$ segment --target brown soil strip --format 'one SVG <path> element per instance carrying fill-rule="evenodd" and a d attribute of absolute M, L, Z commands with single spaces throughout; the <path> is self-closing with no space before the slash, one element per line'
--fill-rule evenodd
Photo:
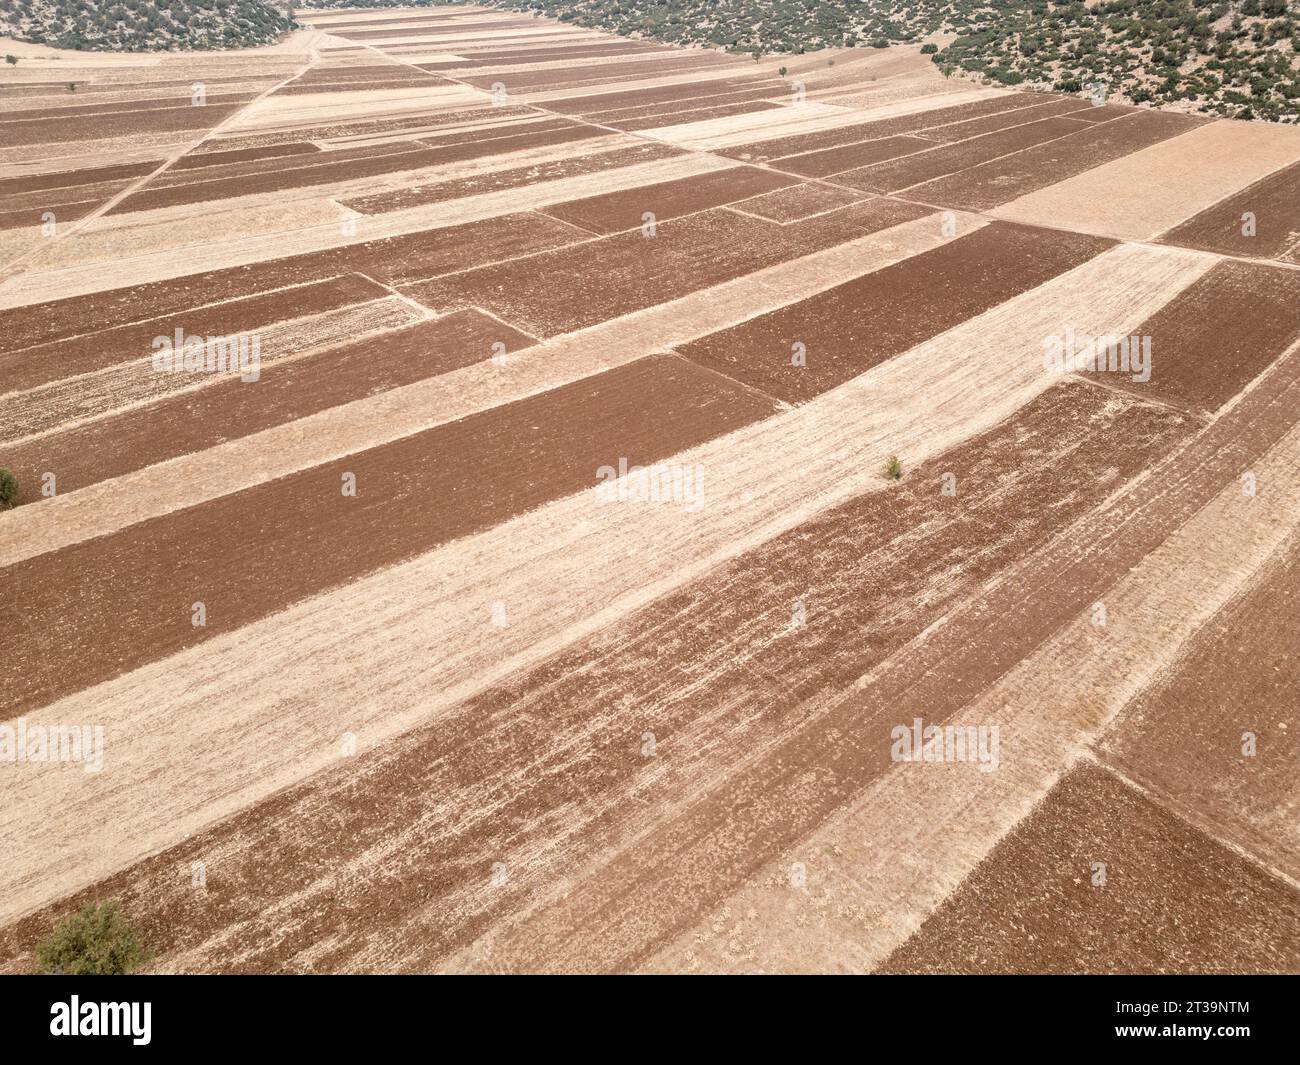
<path fill-rule="evenodd" d="M 550 111 L 565 114 L 583 114 L 684 100 L 700 101 L 701 105 L 711 96 L 749 89 L 771 89 L 771 95 L 789 96 L 789 86 L 777 78 L 749 77 L 669 85 L 636 90 L 614 91 L 592 95 L 577 96 L 547 101 L 544 106 Z"/>
<path fill-rule="evenodd" d="M 1197 127 L 1203 120 L 1173 113 L 1144 110 L 1139 113 L 1015 153 L 909 189 L 909 198 L 945 206 L 954 206 L 974 210 L 986 210 Z"/>
<path fill-rule="evenodd" d="M 96 886 L 86 897 L 119 897 L 162 955 L 189 955 L 200 968 L 264 970 L 316 967 L 431 967 L 528 902 L 556 875 L 573 875 L 650 811 L 707 783 L 798 725 L 801 701 L 833 693 L 894 652 L 991 578 L 1030 554 L 1186 432 L 1187 422 L 1167 410 L 1109 401 L 1099 390 L 1069 382 L 1045 394 L 1007 422 L 917 470 L 894 491 L 867 494 L 811 520 L 534 670 L 484 694 L 446 718 L 339 769 L 314 778 Z M 11 967 L 78 897 L 13 926 L 0 940 L 0 960 Z M 199 859 L 210 869 L 206 895 L 192 892 L 176 872 Z M 487 864 L 505 859 L 512 876 L 504 889 L 487 891 Z M 941 472 L 954 472 L 962 489 L 961 502 L 935 490 Z M 545 744 L 517 724 L 539 715 L 547 722 Z M 790 627 L 792 603 L 807 603 L 807 629 Z M 334 940 L 327 957 L 308 962 L 305 955 L 324 939 Z M 334 939 L 340 909 L 362 915 Z M 642 733 L 655 733 L 657 757 L 641 756 Z M 527 964 L 507 953 L 491 960 L 508 968 Z M 415 875 L 383 875 L 401 864 Z"/>
<path fill-rule="evenodd" d="M 1177 667 L 1130 705 L 1098 744 L 1100 757 L 1207 832 L 1236 844 L 1294 878 L 1300 877 L 1300 863 L 1294 843 L 1297 781 L 1295 769 L 1300 753 L 1300 707 L 1294 695 L 1300 688 L 1300 661 L 1294 652 L 1300 641 L 1300 543 L 1293 539 L 1250 590 L 1218 615 L 1187 647 Z M 1272 486 L 1262 477 L 1256 491 L 1266 494 Z M 1253 753 L 1246 754 L 1248 739 L 1253 736 Z"/>
<path fill-rule="evenodd" d="M 266 616 L 302 599 L 595 483 L 595 469 L 622 453 L 650 463 L 772 413 L 774 405 L 678 359 L 650 357 L 592 378 L 418 434 L 206 504 L 134 525 L 112 536 L 71 546 L 9 567 L 0 574 L 11 592 L 0 606 L 0 626 L 18 635 L 15 651 L 24 678 L 0 696 L 0 715 L 10 717 Z M 196 599 L 207 604 L 207 628 L 192 627 L 189 608 Z M 341 496 L 342 475 L 354 473 L 358 492 L 353 499 Z M 230 580 L 231 545 L 241 545 L 238 581 Z M 440 500 L 436 510 L 410 506 L 411 499 Z"/>
<path fill-rule="evenodd" d="M 1195 829 L 1100 767 L 1086 763 L 1072 771 L 918 932 L 879 968 L 889 973 L 1293 973 L 1300 955 L 1300 892 Z M 1104 863 L 1105 886 L 1096 885 L 1097 863 Z"/>
<path fill-rule="evenodd" d="M 788 402 L 803 402 L 944 331 L 1093 258 L 1114 243 L 1104 239 L 994 223 L 942 246 L 679 348 L 682 356 Z M 795 344 L 803 344 L 806 365 L 791 365 Z"/>
<path fill-rule="evenodd" d="M 587 238 L 587 234 L 559 221 L 533 213 L 501 217 L 279 259 L 233 269 L 223 269 L 142 285 L 0 310 L 0 351 L 9 351 L 85 333 L 89 327 L 102 329 L 179 313 L 184 310 L 357 271 L 382 281 L 396 282 L 427 277 Z"/>
<path fill-rule="evenodd" d="M 1300 272 L 1235 261 L 1222 261 L 1139 328 L 1134 336 L 1151 338 L 1151 376 L 1149 382 L 1134 381 L 1132 373 L 1106 371 L 1087 374 L 1107 384 L 1193 412 L 1214 412 L 1230 400 L 1288 349 L 1300 334 Z"/>
<path fill-rule="evenodd" d="M 176 161 L 169 170 L 173 171 L 182 171 L 218 165 L 261 159 L 314 154 L 321 150 L 316 144 L 305 142 L 292 142 L 256 148 L 210 151 L 200 154 L 191 154 Z"/>
<path fill-rule="evenodd" d="M 677 122 L 692 122 L 779 109 L 785 105 L 764 100 L 756 100 L 751 102 L 741 102 L 713 107 L 674 112 L 669 115 L 623 120 L 607 120 L 603 123 L 627 131 L 646 130 Z"/>
<path fill-rule="evenodd" d="M 69 203 L 55 203 L 39 208 L 27 208 L 6 212 L 0 212 L 0 230 L 27 228 L 40 229 L 44 222 L 42 215 L 46 212 L 52 212 L 57 223 L 66 223 L 82 218 L 91 213 L 104 202 L 103 198 Z"/>
<path fill-rule="evenodd" d="M 888 192 L 903 189 L 944 175 L 957 173 L 987 161 L 1070 135 L 1079 135 L 1087 129 L 1064 118 L 1048 118 L 962 141 L 896 160 L 836 174 L 835 182 L 869 191 Z"/>
<path fill-rule="evenodd" d="M 543 209 L 544 213 L 597 233 L 611 233 L 643 226 L 645 212 L 651 212 L 657 222 L 731 203 L 758 194 L 765 193 L 794 184 L 794 180 L 762 169 L 747 167 L 735 167 L 702 175 L 571 201 Z"/>
<path fill-rule="evenodd" d="M 1259 181 L 1240 192 L 1205 210 L 1159 237 L 1161 242 L 1197 248 L 1232 255 L 1265 258 L 1281 258 L 1286 251 L 1300 241 L 1300 162 Z M 1249 237 L 1243 232 L 1246 212 L 1254 215 L 1255 233 Z"/>
<path fill-rule="evenodd" d="M 202 106 L 177 107 L 154 111 L 61 121 L 39 121 L 5 124 L 3 135 L 8 145 L 12 147 L 73 141 L 77 142 L 133 135 L 195 130 L 213 127 L 240 110 L 240 105 L 218 105 L 210 103 Z"/>
<path fill-rule="evenodd" d="M 172 336 L 176 327 L 194 336 L 228 336 L 253 332 L 274 323 L 387 296 L 390 290 L 355 274 L 283 291 L 235 299 L 212 306 L 177 308 L 175 316 L 88 333 L 73 339 L 62 339 L 14 353 L 0 355 L 0 379 L 6 391 L 18 391 L 151 355 L 153 338 L 161 335 Z M 93 327 L 96 319 L 89 316 L 79 325 Z"/>
<path fill-rule="evenodd" d="M 545 252 L 507 263 L 486 266 L 409 287 L 409 295 L 438 311 L 477 305 L 537 336 L 553 336 L 596 324 L 862 235 L 923 216 L 926 210 L 881 199 L 786 227 L 722 209 L 664 223 L 649 240 L 638 232 L 619 234 L 579 247 Z M 567 277 L 571 282 L 557 291 L 554 278 Z"/>
<path fill-rule="evenodd" d="M 67 492 L 169 459 L 231 440 L 332 407 L 487 359 L 494 354 L 494 343 L 504 343 L 509 354 L 531 345 L 534 340 L 476 311 L 464 311 L 440 319 L 382 333 L 309 356 L 263 367 L 258 382 L 226 381 L 7 449 L 5 463 L 17 475 L 21 492 L 16 504 L 39 501 L 38 487 L 43 472 L 55 472 L 60 493 Z"/>
<path fill-rule="evenodd" d="M 124 181 L 151 173 L 157 168 L 161 160 L 146 162 L 41 174 L 0 180 L 0 195 L 7 195 L 98 183 Z"/>

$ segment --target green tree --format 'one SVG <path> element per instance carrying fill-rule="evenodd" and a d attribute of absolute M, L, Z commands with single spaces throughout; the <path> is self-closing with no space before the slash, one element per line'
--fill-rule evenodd
<path fill-rule="evenodd" d="M 12 505 L 13 499 L 17 496 L 19 486 L 16 478 L 9 469 L 0 468 L 0 508 L 6 509 Z"/>
<path fill-rule="evenodd" d="M 147 953 L 135 932 L 130 926 L 116 901 L 110 900 L 98 905 L 88 903 L 80 911 L 61 920 L 48 938 L 38 945 L 36 952 L 37 972 L 43 975 L 122 975 L 136 969 L 148 960 Z"/>

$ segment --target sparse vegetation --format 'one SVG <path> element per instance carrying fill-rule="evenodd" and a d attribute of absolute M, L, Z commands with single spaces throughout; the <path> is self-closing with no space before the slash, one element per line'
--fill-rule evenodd
<path fill-rule="evenodd" d="M 76 50 L 137 52 L 163 50 L 238 48 L 273 43 L 297 25 L 291 16 L 263 0 L 49 0 L 0 0 L 0 34 L 24 41 Z M 16 57 L 7 57 L 7 62 L 16 63 Z"/>
<path fill-rule="evenodd" d="M 889 458 L 885 465 L 885 476 L 889 479 L 897 481 L 902 479 L 903 473 L 903 467 L 901 461 L 898 456 L 894 455 Z"/>
<path fill-rule="evenodd" d="M 17 479 L 13 473 L 7 469 L 0 468 L 0 509 L 8 509 L 18 494 L 19 487 Z"/>
<path fill-rule="evenodd" d="M 59 921 L 50 936 L 37 946 L 36 952 L 37 972 L 43 975 L 121 975 L 129 973 L 147 962 L 147 953 L 135 932 L 128 923 L 117 902 L 110 900 L 98 905 L 88 904 L 78 912 Z"/>

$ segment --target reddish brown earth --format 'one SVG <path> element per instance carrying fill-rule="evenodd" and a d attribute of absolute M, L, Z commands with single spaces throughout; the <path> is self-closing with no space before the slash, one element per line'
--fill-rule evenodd
<path fill-rule="evenodd" d="M 640 227 L 645 213 L 650 212 L 658 222 L 730 203 L 792 185 L 794 180 L 762 169 L 747 167 L 736 167 L 729 169 L 567 202 L 541 210 L 546 214 L 599 234 L 604 234 Z"/>
<path fill-rule="evenodd" d="M 879 968 L 887 973 L 1290 973 L 1300 952 L 1300 899 L 1284 883 L 1192 827 L 1099 767 L 1085 763 L 1070 773 L 914 935 Z M 1105 862 L 1105 886 L 1093 886 L 1094 864 Z"/>
<path fill-rule="evenodd" d="M 1300 661 L 1294 651 L 1300 644 L 1300 545 L 1293 539 L 1252 587 L 1196 635 L 1185 650 L 1177 666 L 1127 708 L 1098 744 L 1100 758 L 1196 824 L 1243 848 L 1294 878 L 1300 873 L 1294 840 L 1295 767 L 1300 756 Z M 1254 736 L 1254 754 L 1245 754 L 1246 734 Z M 1265 481 L 1256 490 L 1267 493 L 1272 487 Z"/>
<path fill-rule="evenodd" d="M 161 318 L 58 340 L 0 356 L 0 373 L 8 390 L 18 391 L 153 354 L 152 340 L 159 335 L 172 336 L 177 327 L 194 336 L 228 336 L 253 332 L 273 323 L 391 295 L 390 290 L 354 273 L 294 289 L 240 298 L 209 306 L 178 309 L 175 317 Z M 81 325 L 93 327 L 97 320 L 88 316 Z"/>
<path fill-rule="evenodd" d="M 1207 209 L 1163 235 L 1161 242 L 1240 256 L 1282 259 L 1288 250 L 1300 243 L 1300 162 L 1263 179 Z M 1249 237 L 1243 233 L 1243 215 L 1248 212 L 1255 215 L 1255 234 Z"/>
<path fill-rule="evenodd" d="M 574 66 L 531 72 L 515 72 L 478 75 L 472 74 L 461 79 L 467 84 L 489 91 L 495 83 L 505 84 L 508 92 L 540 91 L 660 77 L 684 71 L 691 71 L 713 67 L 740 66 L 740 61 L 724 56 L 702 60 L 693 57 L 631 62 L 626 63 L 610 62 L 581 66 Z"/>
<path fill-rule="evenodd" d="M 1212 413 L 1235 396 L 1300 337 L 1300 272 L 1234 261 L 1222 261 L 1137 329 L 1134 336 L 1151 338 L 1151 379 L 1146 382 L 1133 381 L 1132 375 L 1107 371 L 1091 374 L 1111 385 L 1194 412 Z"/>
<path fill-rule="evenodd" d="M 45 471 L 55 472 L 61 494 L 175 457 L 214 446 L 348 402 L 482 361 L 493 355 L 495 342 L 505 343 L 507 354 L 528 347 L 534 340 L 477 311 L 464 311 L 436 320 L 376 335 L 328 351 L 262 366 L 256 383 L 230 379 L 8 449 L 4 459 L 22 487 L 16 505 L 38 501 L 36 490 Z"/>
<path fill-rule="evenodd" d="M 551 499 L 595 485 L 597 468 L 624 455 L 646 464 L 768 415 L 774 406 L 678 358 L 652 356 L 561 388 L 499 407 L 217 500 L 127 527 L 118 533 L 41 555 L 0 571 L 9 593 L 0 605 L 0 627 L 19 635 L 14 661 L 26 676 L 0 698 L 0 713 L 7 717 L 252 622 L 313 594 L 499 522 Z M 198 598 L 207 604 L 207 628 L 191 627 L 190 606 Z M 340 494 L 345 472 L 356 475 L 356 497 Z M 227 580 L 235 545 L 239 551 L 240 581 Z M 436 505 L 412 507 L 411 499 Z"/>
<path fill-rule="evenodd" d="M 942 246 L 678 348 L 682 356 L 788 402 L 803 402 L 946 330 L 1091 259 L 1114 244 L 1109 240 L 994 223 Z M 806 346 L 806 366 L 790 365 L 795 343 Z"/>
<path fill-rule="evenodd" d="M 456 709 L 451 715 L 351 764 L 306 782 L 100 884 L 139 920 L 144 934 L 164 954 L 204 945 L 205 966 L 227 968 L 232 947 L 249 954 L 244 970 L 341 969 L 424 907 L 417 936 L 403 935 L 392 963 L 403 970 L 425 971 L 510 911 L 521 910 L 548 881 L 593 859 L 637 821 L 655 824 L 657 811 L 738 771 L 748 757 L 806 725 L 808 703 L 833 696 L 1078 518 L 1186 435 L 1192 422 L 1166 409 L 1121 400 L 1080 382 L 1067 382 L 1040 397 L 1006 423 L 927 464 L 890 491 L 869 493 L 805 523 L 531 671 Z M 0 963 L 10 968 L 74 898 L 0 935 Z M 507 860 L 516 873 L 502 891 L 468 893 L 489 854 Z M 206 895 L 195 894 L 175 873 L 201 857 L 211 863 Z M 339 876 L 376 846 L 396 841 L 384 863 L 366 876 Z M 807 602 L 808 630 L 792 632 L 788 620 L 795 599 Z M 947 470 L 958 476 L 962 501 L 940 495 L 938 477 Z M 659 756 L 652 764 L 638 753 L 645 729 L 657 736 Z M 336 946 L 310 960 L 301 957 L 328 929 Z M 560 817 L 577 819 L 557 846 L 548 842 Z M 313 884 L 329 881 L 331 904 L 322 911 Z M 546 744 L 518 721 L 545 720 Z M 876 762 L 875 744 L 852 748 L 854 758 Z M 654 890 L 672 868 L 665 865 L 646 882 Z M 817 765 L 801 748 L 792 767 Z M 335 905 L 356 916 L 339 927 Z M 710 884 L 697 901 L 702 907 L 718 888 Z M 523 967 L 545 963 L 530 951 Z M 690 742 L 703 728 L 711 743 Z"/>
<path fill-rule="evenodd" d="M 973 210 L 986 210 L 1197 127 L 1203 120 L 1173 113 L 1143 110 L 1113 122 L 1109 121 L 1048 143 L 1036 146 L 909 189 L 909 197 L 924 202 Z"/>
<path fill-rule="evenodd" d="M 585 327 L 800 256 L 926 215 L 925 209 L 879 199 L 786 227 L 720 208 L 660 225 L 650 240 L 637 232 L 616 234 L 582 246 L 540 253 L 503 264 L 487 266 L 404 288 L 414 298 L 439 311 L 477 305 L 537 336 L 551 336 Z M 558 291 L 553 280 L 559 276 L 573 280 Z"/>
<path fill-rule="evenodd" d="M 784 107 L 785 103 L 776 103 L 763 100 L 757 100 L 750 102 L 740 102 L 699 109 L 671 112 L 664 116 L 656 116 L 631 119 L 610 119 L 601 121 L 622 130 L 635 131 L 656 128 L 671 122 L 688 123 L 776 109 Z"/>
<path fill-rule="evenodd" d="M 700 96 L 694 94 L 661 102 L 611 108 L 607 110 L 582 112 L 584 120 L 621 127 L 626 121 L 641 119 L 657 119 L 656 125 L 676 123 L 679 116 L 689 112 L 724 108 L 743 103 L 765 102 L 774 99 L 786 101 L 790 94 L 769 83 L 763 83 L 760 88 L 737 89 Z M 563 104 L 567 101 L 551 101 L 545 106 L 550 107 L 555 103 Z M 679 121 L 693 121 L 683 118 Z"/>
<path fill-rule="evenodd" d="M 0 230 L 5 230 L 26 227 L 40 229 L 44 221 L 43 214 L 49 212 L 53 214 L 58 223 L 72 222 L 91 213 L 103 203 L 102 199 L 66 203 L 52 203 L 33 208 L 28 208 L 0 213 Z"/>

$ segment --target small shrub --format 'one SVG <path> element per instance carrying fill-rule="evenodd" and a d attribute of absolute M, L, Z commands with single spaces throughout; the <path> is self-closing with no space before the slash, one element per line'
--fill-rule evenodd
<path fill-rule="evenodd" d="M 110 900 L 99 905 L 88 904 L 78 912 L 59 921 L 50 936 L 36 947 L 37 972 L 43 975 L 122 975 L 130 972 L 146 962 L 147 955 L 138 937 L 121 912 L 117 902 Z"/>
<path fill-rule="evenodd" d="M 897 455 L 889 457 L 885 465 L 885 476 L 889 479 L 897 481 L 902 479 L 903 469 L 901 461 Z"/>
<path fill-rule="evenodd" d="M 921 54 L 934 54 L 938 52 L 938 44 L 931 42 L 922 45 L 920 50 Z"/>
<path fill-rule="evenodd" d="M 10 65 L 17 65 L 18 61 L 18 57 L 14 55 L 10 54 L 6 54 L 5 58 L 5 62 Z"/>
<path fill-rule="evenodd" d="M 12 505 L 13 499 L 17 496 L 19 486 L 16 478 L 9 470 L 0 468 L 0 508 L 6 509 Z"/>

